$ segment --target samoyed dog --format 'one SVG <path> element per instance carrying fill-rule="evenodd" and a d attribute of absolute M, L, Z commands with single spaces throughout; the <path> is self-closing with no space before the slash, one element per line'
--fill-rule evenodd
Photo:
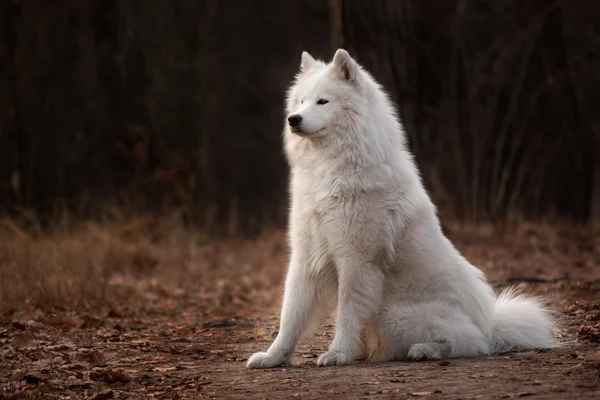
<path fill-rule="evenodd" d="M 328 349 L 317 361 L 319 366 L 344 365 L 356 359 L 384 360 L 436 360 L 454 357 L 468 357 L 512 350 L 555 346 L 553 314 L 534 298 L 527 298 L 509 289 L 497 297 L 482 272 L 467 261 L 443 234 L 438 218 L 406 143 L 406 136 L 390 101 L 380 85 L 345 50 L 339 49 L 329 64 L 314 59 L 306 51 L 302 54 L 300 70 L 287 96 L 287 121 L 284 131 L 285 151 L 291 167 L 291 208 L 289 226 L 291 258 L 285 282 L 279 334 L 267 351 L 253 354 L 246 363 L 248 368 L 268 368 L 291 364 L 297 342 L 336 306 L 335 336 Z"/>

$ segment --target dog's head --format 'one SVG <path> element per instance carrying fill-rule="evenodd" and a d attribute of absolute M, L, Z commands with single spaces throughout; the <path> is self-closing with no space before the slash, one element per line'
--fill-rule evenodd
<path fill-rule="evenodd" d="M 324 136 L 331 132 L 337 127 L 341 127 L 349 121 L 348 114 L 356 113 L 361 106 L 364 95 L 361 85 L 363 71 L 354 59 L 343 49 L 339 49 L 335 54 L 332 62 L 328 64 L 314 59 L 308 52 L 302 52 L 301 66 L 295 82 L 290 89 L 287 100 L 287 122 L 290 132 L 306 137 L 319 137 Z"/>

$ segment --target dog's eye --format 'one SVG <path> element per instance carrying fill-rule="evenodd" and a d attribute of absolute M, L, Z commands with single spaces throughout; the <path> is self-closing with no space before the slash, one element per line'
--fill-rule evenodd
<path fill-rule="evenodd" d="M 324 105 L 328 103 L 328 100 L 323 99 L 319 99 L 317 102 L 318 105 Z"/>

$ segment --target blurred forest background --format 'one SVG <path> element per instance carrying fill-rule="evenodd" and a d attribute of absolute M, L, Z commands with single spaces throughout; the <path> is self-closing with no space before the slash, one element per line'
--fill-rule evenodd
<path fill-rule="evenodd" d="M 0 211 L 5 217 L 31 210 L 47 221 L 64 212 L 84 218 L 97 218 L 112 207 L 126 216 L 182 211 L 186 221 L 216 232 L 254 234 L 267 227 L 285 225 L 287 167 L 281 148 L 284 92 L 298 69 L 302 49 L 328 61 L 337 47 L 344 47 L 389 90 L 400 111 L 426 183 L 443 217 L 461 220 L 502 222 L 515 216 L 531 219 L 565 219 L 581 223 L 600 218 L 600 2 L 593 0 L 429 0 L 425 1 L 395 0 L 362 1 L 350 0 L 178 0 L 61 0 L 3 0 L 0 4 Z"/>

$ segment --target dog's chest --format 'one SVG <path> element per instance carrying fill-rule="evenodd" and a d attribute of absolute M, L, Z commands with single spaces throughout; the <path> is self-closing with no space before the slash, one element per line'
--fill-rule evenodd
<path fill-rule="evenodd" d="M 303 214 L 303 217 L 307 220 L 310 232 L 308 232 L 310 236 L 314 237 L 314 240 L 320 243 L 328 242 L 331 235 L 335 233 L 335 226 L 343 223 L 339 218 L 335 209 L 332 205 L 332 200 L 327 198 L 306 204 Z"/>
<path fill-rule="evenodd" d="M 324 210 L 317 207 L 313 207 L 302 216 L 305 220 L 307 230 L 304 231 L 305 237 L 305 243 L 309 244 L 308 259 L 308 265 L 313 274 L 321 276 L 326 275 L 335 274 L 334 262 L 335 256 L 335 245 L 332 239 L 333 230 L 330 217 Z"/>

